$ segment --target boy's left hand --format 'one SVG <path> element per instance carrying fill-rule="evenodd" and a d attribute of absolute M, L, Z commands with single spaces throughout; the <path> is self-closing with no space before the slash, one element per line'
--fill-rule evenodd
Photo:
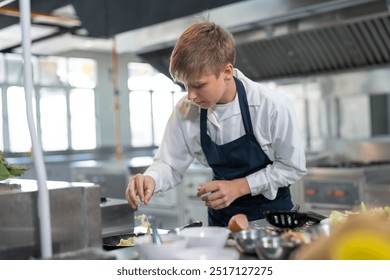
<path fill-rule="evenodd" d="M 246 179 L 241 177 L 240 179 L 230 180 L 221 180 L 213 181 L 203 184 L 198 187 L 197 196 L 201 198 L 205 203 L 206 206 L 212 208 L 216 210 L 221 209 L 228 207 L 231 203 L 239 197 L 250 193 L 250 189 Z"/>

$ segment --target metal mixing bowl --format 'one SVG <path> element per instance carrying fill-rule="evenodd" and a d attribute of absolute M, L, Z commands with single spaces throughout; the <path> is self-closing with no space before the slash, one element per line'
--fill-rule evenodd
<path fill-rule="evenodd" d="M 296 241 L 286 238 L 278 236 L 264 236 L 258 240 L 255 247 L 255 251 L 259 259 L 266 260 L 285 260 L 289 259 L 291 255 L 299 246 L 300 242 Z"/>
<path fill-rule="evenodd" d="M 330 232 L 331 229 L 329 224 L 327 223 L 319 223 L 321 224 L 314 225 L 310 227 L 304 229 L 303 231 L 309 238 L 311 242 L 312 242 L 318 239 L 329 236 Z"/>
<path fill-rule="evenodd" d="M 264 237 L 270 234 L 265 231 L 266 230 L 256 229 L 250 229 L 248 230 L 244 230 L 232 233 L 232 236 L 240 250 L 244 253 L 251 254 L 256 254 L 255 249 L 257 242 L 261 240 Z"/>

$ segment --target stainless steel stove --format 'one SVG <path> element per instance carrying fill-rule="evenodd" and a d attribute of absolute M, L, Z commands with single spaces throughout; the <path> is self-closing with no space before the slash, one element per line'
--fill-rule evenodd
<path fill-rule="evenodd" d="M 315 211 L 324 215 L 328 215 L 333 210 L 345 211 L 346 210 L 360 210 L 361 201 L 369 207 L 390 205 L 390 161 L 372 161 L 368 162 L 343 160 L 343 161 L 330 160 L 319 163 L 313 167 L 309 167 L 309 173 L 301 180 L 302 194 L 302 203 L 305 210 Z"/>

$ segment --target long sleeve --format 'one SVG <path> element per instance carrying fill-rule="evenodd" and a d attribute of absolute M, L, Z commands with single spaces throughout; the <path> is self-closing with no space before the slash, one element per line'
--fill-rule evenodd
<path fill-rule="evenodd" d="M 175 108 L 168 121 L 161 144 L 154 159 L 154 163 L 143 174 L 151 176 L 155 179 L 156 183 L 155 192 L 167 190 L 181 183 L 185 172 L 194 159 L 193 154 L 188 145 L 188 130 L 193 132 L 196 131 L 196 124 L 194 124 L 198 110 L 192 106 L 183 98 Z"/>
<path fill-rule="evenodd" d="M 250 80 L 237 70 L 236 76 L 243 82 L 246 91 L 253 129 L 256 139 L 265 153 L 273 163 L 265 168 L 246 177 L 248 181 L 252 195 L 262 194 L 269 199 L 275 199 L 278 188 L 293 184 L 305 175 L 307 171 L 303 144 L 299 132 L 297 120 L 291 100 L 282 94 Z M 153 177 L 156 181 L 156 191 L 163 191 L 173 187 L 181 182 L 186 171 L 194 159 L 208 168 L 208 164 L 200 144 L 199 108 L 184 98 L 176 106 L 169 120 L 160 146 L 152 166 L 144 173 Z M 208 110 L 207 132 L 216 144 L 222 145 L 238 138 L 245 133 L 237 97 L 233 102 L 226 104 L 218 104 Z"/>
<path fill-rule="evenodd" d="M 294 183 L 304 176 L 307 172 L 305 155 L 304 150 L 300 136 L 295 113 L 290 101 L 289 103 L 284 102 L 269 107 L 270 114 L 268 121 L 270 122 L 269 131 L 269 135 L 264 138 L 271 141 L 265 141 L 262 148 L 273 162 L 264 169 L 247 176 L 252 195 L 262 194 L 269 199 L 274 199 L 277 193 L 277 189 Z M 262 134 L 257 127 L 257 136 Z M 259 122 L 263 121 L 261 118 Z"/>

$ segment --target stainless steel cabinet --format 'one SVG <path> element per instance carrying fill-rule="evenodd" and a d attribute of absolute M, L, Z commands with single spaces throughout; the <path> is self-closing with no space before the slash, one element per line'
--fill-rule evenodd
<path fill-rule="evenodd" d="M 131 175 L 127 166 L 127 162 L 119 161 L 100 161 L 90 160 L 88 161 L 82 161 L 76 162 L 71 164 L 71 180 L 77 182 L 91 182 L 100 186 L 101 188 L 101 196 L 113 198 L 124 199 L 125 195 L 125 191 L 128 183 L 128 179 Z"/>

